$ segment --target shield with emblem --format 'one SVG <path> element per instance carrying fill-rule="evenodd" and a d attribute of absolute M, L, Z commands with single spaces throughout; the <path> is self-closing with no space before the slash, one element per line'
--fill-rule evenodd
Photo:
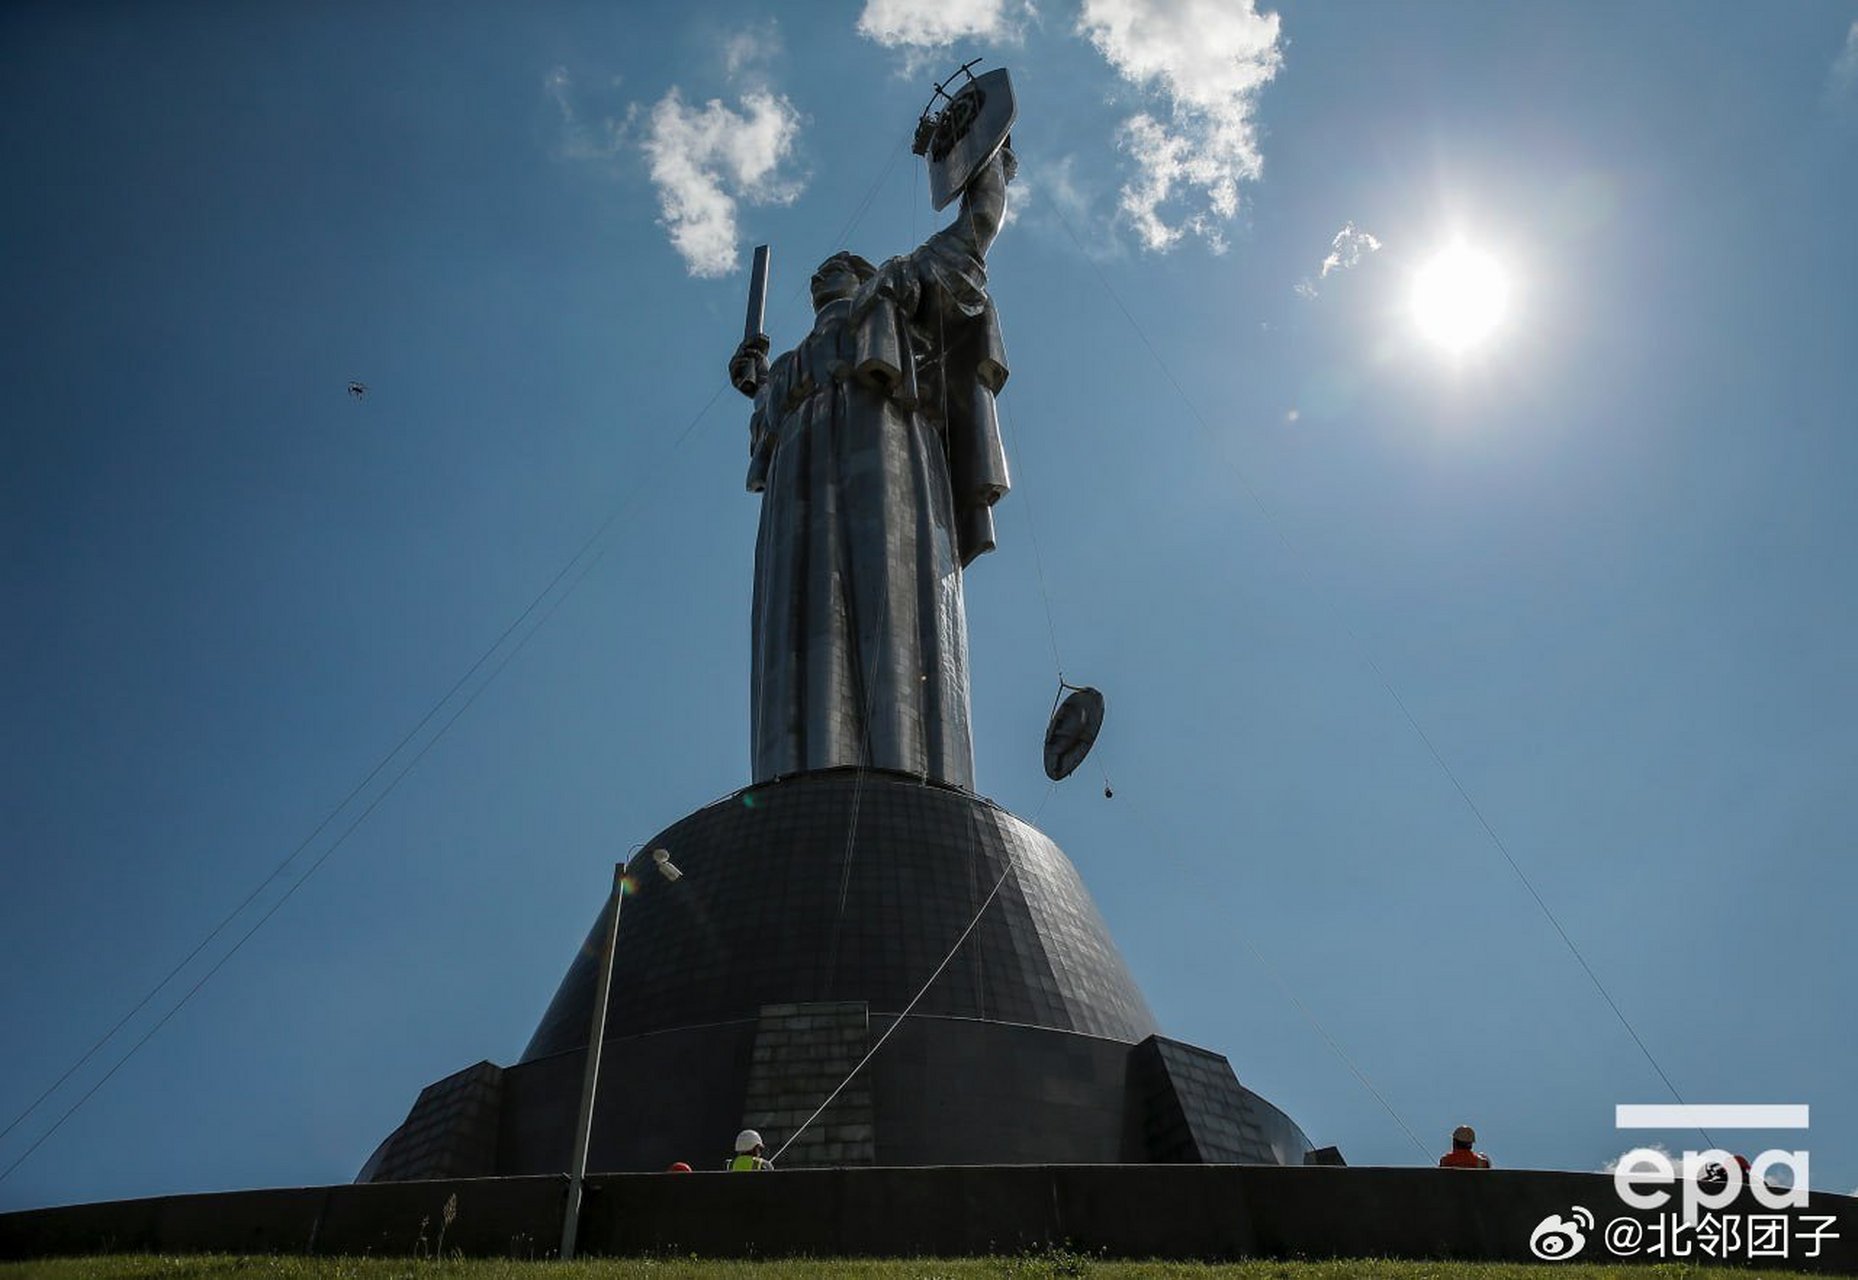
<path fill-rule="evenodd" d="M 936 118 L 929 133 L 926 153 L 933 207 L 939 211 L 954 200 L 1005 143 L 1016 118 L 1016 104 L 1009 75 L 1003 67 L 972 78 L 951 96 L 949 103 Z"/>

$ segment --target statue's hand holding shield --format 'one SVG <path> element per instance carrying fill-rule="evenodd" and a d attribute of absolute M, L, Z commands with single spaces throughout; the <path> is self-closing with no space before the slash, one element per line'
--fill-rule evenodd
<path fill-rule="evenodd" d="M 931 203 L 939 211 L 960 196 L 996 155 L 1008 151 L 1003 158 L 1004 176 L 1010 181 L 1018 167 L 1010 155 L 1010 133 L 1017 116 L 1017 106 L 1009 74 L 1002 68 L 974 77 L 948 98 L 948 106 L 921 128 L 921 146 L 929 167 Z"/>

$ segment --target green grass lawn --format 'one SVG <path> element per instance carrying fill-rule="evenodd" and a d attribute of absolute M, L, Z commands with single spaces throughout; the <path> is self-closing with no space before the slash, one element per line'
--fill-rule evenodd
<path fill-rule="evenodd" d="M 1794 1276 L 1799 1273 L 1674 1265 L 1525 1265 L 1371 1260 L 1213 1264 L 1102 1261 L 1060 1251 L 1020 1256 L 977 1259 L 720 1261 L 673 1259 L 591 1259 L 573 1263 L 473 1260 L 438 1262 L 405 1259 L 315 1258 L 292 1256 L 109 1256 L 0 1263 L 0 1280 L 815 1280 L 1070 1280 L 1330 1280 L 1359 1277 L 1405 1280 L 1594 1280 L 1620 1276 L 1630 1280 L 1688 1280 Z"/>

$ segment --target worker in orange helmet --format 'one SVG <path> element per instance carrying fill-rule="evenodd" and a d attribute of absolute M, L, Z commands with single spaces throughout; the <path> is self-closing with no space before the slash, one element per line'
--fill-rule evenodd
<path fill-rule="evenodd" d="M 1487 1169 L 1492 1168 L 1489 1156 L 1475 1150 L 1476 1134 L 1471 1125 L 1460 1125 L 1452 1132 L 1452 1150 L 1439 1158 L 1439 1167 L 1446 1168 Z"/>

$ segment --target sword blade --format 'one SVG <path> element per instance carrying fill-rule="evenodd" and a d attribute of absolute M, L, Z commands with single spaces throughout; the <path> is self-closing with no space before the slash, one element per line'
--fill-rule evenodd
<path fill-rule="evenodd" d="M 764 333 L 766 292 L 769 274 L 770 245 L 762 245 L 755 248 L 752 268 L 744 338 L 751 339 Z"/>

